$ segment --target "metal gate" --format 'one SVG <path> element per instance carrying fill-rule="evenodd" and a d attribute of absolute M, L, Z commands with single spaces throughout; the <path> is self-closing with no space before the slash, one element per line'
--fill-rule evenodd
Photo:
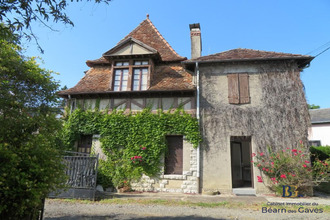
<path fill-rule="evenodd" d="M 63 156 L 63 162 L 66 166 L 66 174 L 68 177 L 67 183 L 66 181 L 67 188 L 65 189 L 58 190 L 49 194 L 49 198 L 71 198 L 86 199 L 95 200 L 96 183 L 97 175 L 98 159 L 99 155 L 93 156 L 89 154 L 74 152 L 68 152 L 69 156 Z"/>

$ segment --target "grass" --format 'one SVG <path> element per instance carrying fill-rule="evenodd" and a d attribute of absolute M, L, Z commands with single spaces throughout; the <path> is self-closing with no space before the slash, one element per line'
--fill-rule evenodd
<path fill-rule="evenodd" d="M 259 211 L 264 207 L 275 209 L 290 209 L 297 210 L 300 206 L 294 206 L 289 205 L 285 206 L 277 205 L 267 205 L 267 203 L 262 203 L 248 204 L 240 202 L 222 201 L 224 202 L 201 202 L 183 201 L 167 199 L 130 199 L 114 198 L 112 199 L 105 199 L 98 201 L 83 200 L 71 199 L 53 199 L 56 201 L 71 203 L 92 204 L 92 203 L 107 204 L 117 204 L 121 205 L 126 204 L 154 205 L 175 206 L 197 207 L 208 208 L 220 208 L 241 209 Z M 330 205 L 319 205 L 317 206 L 302 206 L 305 208 L 313 209 L 317 208 L 318 209 L 322 209 L 326 213 L 330 213 Z"/>

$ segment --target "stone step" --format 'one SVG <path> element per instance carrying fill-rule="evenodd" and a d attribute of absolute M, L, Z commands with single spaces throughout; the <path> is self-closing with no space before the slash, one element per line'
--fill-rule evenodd
<path fill-rule="evenodd" d="M 256 190 L 252 188 L 233 188 L 233 194 L 237 195 L 238 196 L 255 196 L 256 194 Z"/>

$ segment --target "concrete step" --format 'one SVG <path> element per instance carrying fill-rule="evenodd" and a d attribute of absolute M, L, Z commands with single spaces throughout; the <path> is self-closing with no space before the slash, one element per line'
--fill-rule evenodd
<path fill-rule="evenodd" d="M 256 194 L 256 190 L 252 188 L 233 188 L 233 194 L 237 195 L 238 196 L 255 196 Z"/>

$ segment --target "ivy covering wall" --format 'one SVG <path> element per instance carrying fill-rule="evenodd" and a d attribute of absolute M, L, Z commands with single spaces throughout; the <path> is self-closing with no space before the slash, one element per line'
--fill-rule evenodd
<path fill-rule="evenodd" d="M 74 143 L 79 139 L 81 135 L 96 134 L 100 134 L 101 147 L 107 157 L 107 161 L 101 161 L 100 174 L 103 179 L 110 179 L 114 185 L 119 187 L 128 183 L 132 180 L 137 180 L 144 174 L 150 176 L 155 176 L 159 175 L 163 166 L 161 158 L 166 154 L 167 150 L 166 135 L 184 135 L 187 141 L 193 144 L 196 148 L 201 140 L 198 123 L 197 119 L 179 109 L 173 113 L 160 111 L 156 114 L 152 114 L 150 109 L 146 109 L 139 113 L 135 114 L 125 114 L 121 111 L 113 111 L 110 115 L 103 112 L 77 109 L 67 117 L 62 134 L 62 139 L 67 148 L 74 150 Z"/>

